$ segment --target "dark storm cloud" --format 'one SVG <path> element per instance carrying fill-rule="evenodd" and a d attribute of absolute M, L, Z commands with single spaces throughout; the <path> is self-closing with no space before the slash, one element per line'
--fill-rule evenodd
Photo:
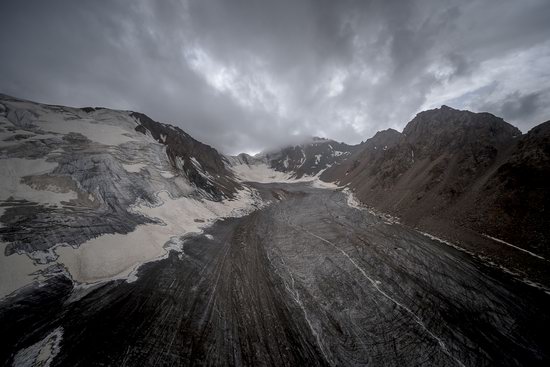
<path fill-rule="evenodd" d="M 469 0 L 460 2 L 432 0 L 404 1 L 257 1 L 253 0 L 159 1 L 19 1 L 4 1 L 0 37 L 3 52 L 0 61 L 0 92 L 49 103 L 76 105 L 96 105 L 141 111 L 156 119 L 177 124 L 194 136 L 226 152 L 255 151 L 312 135 L 322 135 L 350 142 L 358 142 L 372 135 L 376 130 L 389 127 L 401 128 L 419 110 L 447 103 L 459 108 L 488 109 L 525 129 L 549 117 L 550 107 L 540 103 L 550 84 L 550 29 L 546 17 L 550 12 L 550 2 L 544 0 L 510 1 Z"/>
<path fill-rule="evenodd" d="M 550 94 L 550 90 L 524 94 L 518 91 L 505 95 L 501 100 L 491 101 L 481 105 L 478 109 L 491 111 L 509 121 L 522 120 L 530 120 L 546 107 L 544 102 L 549 100 Z M 537 123 L 543 122 L 542 121 L 534 121 Z"/>
<path fill-rule="evenodd" d="M 516 93 L 509 94 L 503 103 L 501 108 L 502 114 L 505 118 L 514 119 L 528 118 L 535 114 L 539 107 L 541 101 L 540 99 L 542 92 L 530 93 L 522 96 L 519 92 L 514 92 Z"/>

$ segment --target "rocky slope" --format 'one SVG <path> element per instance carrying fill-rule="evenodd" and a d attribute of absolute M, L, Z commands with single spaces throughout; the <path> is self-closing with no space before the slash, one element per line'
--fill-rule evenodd
<path fill-rule="evenodd" d="M 405 128 L 402 134 L 391 130 L 378 133 L 364 145 L 363 149 L 341 165 L 328 170 L 320 177 L 324 180 L 336 181 L 341 185 L 348 185 L 364 203 L 398 216 L 409 224 L 444 234 L 464 234 L 468 232 L 494 237 L 548 257 L 550 253 L 548 242 L 550 234 L 547 224 L 550 220 L 548 212 L 548 192 L 550 172 L 549 147 L 549 123 L 544 123 L 523 136 L 517 128 L 491 114 L 456 110 L 446 106 L 440 108 L 419 113 Z"/>
<path fill-rule="evenodd" d="M 179 128 L 171 125 L 159 123 L 153 120 L 144 114 L 132 112 L 130 115 L 138 120 L 140 124 L 134 129 L 147 135 L 149 134 L 157 141 L 166 145 L 166 152 L 171 164 L 174 169 L 181 171 L 192 183 L 210 193 L 214 199 L 220 199 L 224 197 L 233 195 L 237 186 L 235 181 L 230 173 L 226 168 L 222 156 L 213 148 L 194 139 Z"/>
<path fill-rule="evenodd" d="M 3 177 L 0 186 L 0 248 L 1 296 L 54 272 L 68 271 L 73 280 L 87 283 L 115 276 L 126 276 L 140 263 L 162 255 L 164 246 L 174 236 L 200 230 L 208 221 L 231 214 L 233 210 L 249 207 L 254 200 L 252 191 L 244 188 L 226 168 L 222 156 L 214 149 L 195 140 L 179 128 L 157 122 L 142 114 L 101 108 L 75 108 L 40 104 L 0 95 L 0 166 Z"/>
<path fill-rule="evenodd" d="M 253 156 L 244 153 L 237 156 L 226 157 L 226 162 L 229 168 L 245 180 L 256 181 L 266 181 L 307 180 L 319 174 L 329 167 L 340 164 L 348 158 L 359 149 L 358 145 L 353 146 L 327 139 L 314 137 L 311 140 L 298 145 L 292 145 L 279 150 L 266 152 Z"/>
<path fill-rule="evenodd" d="M 399 143 L 402 134 L 393 129 L 388 129 L 376 133 L 373 137 L 367 140 L 358 147 L 358 149 L 345 160 L 325 171 L 321 176 L 323 180 L 334 181 L 359 182 L 367 179 L 370 171 L 370 167 L 374 161 L 382 157 L 388 149 L 392 148 Z"/>
<path fill-rule="evenodd" d="M 550 185 L 550 120 L 530 130 L 527 134 L 521 137 L 513 147 L 509 155 L 487 179 L 479 191 L 465 216 L 476 229 L 504 239 L 521 247 L 531 249 L 535 252 L 544 254 L 546 258 L 550 258 L 550 225 L 550 196 L 548 192 Z"/>

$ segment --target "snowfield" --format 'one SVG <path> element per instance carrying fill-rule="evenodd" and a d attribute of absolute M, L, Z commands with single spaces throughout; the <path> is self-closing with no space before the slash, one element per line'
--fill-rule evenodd
<path fill-rule="evenodd" d="M 53 116 L 54 118 L 36 122 L 37 126 L 47 131 L 65 135 L 71 133 L 79 133 L 91 140 L 98 143 L 111 146 L 123 144 L 136 139 L 136 133 L 131 133 L 119 127 L 102 124 L 97 123 L 90 119 L 74 120 L 69 123 L 66 121 L 60 121 Z"/>
<path fill-rule="evenodd" d="M 268 183 L 277 182 L 287 182 L 293 180 L 292 173 L 287 173 L 274 170 L 264 163 L 251 165 L 243 164 L 230 167 L 231 169 L 239 179 L 245 182 L 249 181 L 250 182 Z"/>
<path fill-rule="evenodd" d="M 288 183 L 309 182 L 318 181 L 318 177 L 323 173 L 326 168 L 322 170 L 314 176 L 305 175 L 297 179 L 294 172 L 285 172 L 277 171 L 270 167 L 265 163 L 261 163 L 247 164 L 243 163 L 241 164 L 237 164 L 229 167 L 233 172 L 237 178 L 243 182 L 272 183 Z"/>
<path fill-rule="evenodd" d="M 6 243 L 0 243 L 0 297 L 1 299 L 9 295 L 23 287 L 43 279 L 41 276 L 35 273 L 44 270 L 48 266 L 37 264 L 26 254 L 13 254 L 9 256 L 5 256 Z"/>
<path fill-rule="evenodd" d="M 22 182 L 24 177 L 50 173 L 59 165 L 54 162 L 49 162 L 43 159 L 4 158 L 0 160 L 0 170 L 2 173 L 2 178 L 0 181 L 0 200 L 5 201 L 9 199 L 14 200 L 26 200 L 30 202 L 35 202 L 54 205 L 59 204 L 63 201 L 68 201 L 76 198 L 77 194 L 71 190 L 51 185 L 38 189 L 30 186 Z"/>

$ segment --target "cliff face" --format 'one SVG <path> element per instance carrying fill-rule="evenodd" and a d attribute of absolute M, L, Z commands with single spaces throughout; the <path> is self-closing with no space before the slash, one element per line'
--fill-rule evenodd
<path fill-rule="evenodd" d="M 141 113 L 133 112 L 129 114 L 136 119 L 139 123 L 134 129 L 146 135 L 149 134 L 157 141 L 166 146 L 166 153 L 174 169 L 182 171 L 191 182 L 198 187 L 202 188 L 208 192 L 216 199 L 220 199 L 226 196 L 232 196 L 239 185 L 232 179 L 232 175 L 226 168 L 222 156 L 213 148 L 196 140 L 179 128 L 171 125 L 157 122 L 153 120 L 146 115 Z"/>
<path fill-rule="evenodd" d="M 380 132 L 363 144 L 363 149 L 342 165 L 329 169 L 323 174 L 322 179 L 349 186 L 364 203 L 399 216 L 412 225 L 427 225 L 432 228 L 442 225 L 455 228 L 461 228 L 492 236 L 538 252 L 548 253 L 547 242 L 549 233 L 546 224 L 550 217 L 544 210 L 548 202 L 545 191 L 550 170 L 548 150 L 548 123 L 542 124 L 525 135 L 502 119 L 490 114 L 456 110 L 446 106 L 420 113 L 404 128 L 402 135 L 394 131 Z"/>

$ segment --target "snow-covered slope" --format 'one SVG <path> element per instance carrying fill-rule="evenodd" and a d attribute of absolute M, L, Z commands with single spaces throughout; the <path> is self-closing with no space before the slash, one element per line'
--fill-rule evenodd
<path fill-rule="evenodd" d="M 38 104 L 0 95 L 0 170 L 3 176 L 0 185 L 0 298 L 28 284 L 63 271 L 76 282 L 87 283 L 115 277 L 127 277 L 139 264 L 163 255 L 165 246 L 171 246 L 187 233 L 199 231 L 210 222 L 220 217 L 239 215 L 254 209 L 261 202 L 254 191 L 241 185 L 225 167 L 222 157 L 216 150 L 195 140 L 178 128 L 156 122 L 142 114 L 99 108 L 74 108 Z"/>

